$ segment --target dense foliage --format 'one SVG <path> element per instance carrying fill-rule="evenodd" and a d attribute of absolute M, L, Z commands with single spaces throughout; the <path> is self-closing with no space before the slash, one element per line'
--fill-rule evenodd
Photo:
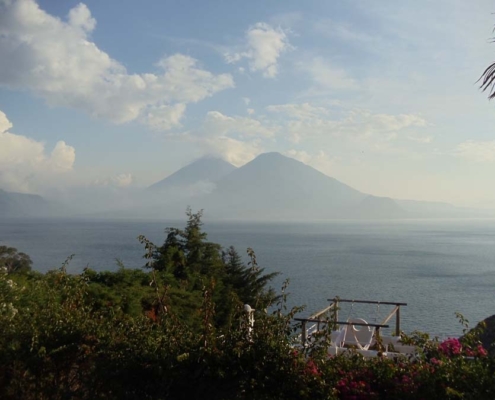
<path fill-rule="evenodd" d="M 233 313 L 238 305 L 249 304 L 256 309 L 264 309 L 276 300 L 274 290 L 265 288 L 270 281 L 277 273 L 265 274 L 263 269 L 258 267 L 254 253 L 248 248 L 248 253 L 251 260 L 248 268 L 243 264 L 240 256 L 233 247 L 223 252 L 219 244 L 208 242 L 206 233 L 202 231 L 201 212 L 193 214 L 189 209 L 187 213 L 188 219 L 185 229 L 171 228 L 166 229 L 167 238 L 161 247 L 157 247 L 142 236 L 138 238 L 145 246 L 147 252 L 145 256 L 148 260 L 147 267 L 153 271 L 153 279 L 157 286 L 166 287 L 168 296 L 173 306 L 174 313 L 191 324 L 198 325 L 200 321 L 195 312 L 201 301 L 203 291 L 208 287 L 215 306 L 215 326 L 220 327 L 230 324 Z"/>
<path fill-rule="evenodd" d="M 5 246 L 0 246 L 0 268 L 4 267 L 9 274 L 14 273 L 23 273 L 31 270 L 32 261 L 28 255 L 22 252 L 18 252 L 16 248 Z"/>
<path fill-rule="evenodd" d="M 423 350 L 417 357 L 391 360 L 380 357 L 365 359 L 358 355 L 330 357 L 327 350 L 329 338 L 325 334 L 306 348 L 294 347 L 292 319 L 298 309 L 286 310 L 284 289 L 268 313 L 263 310 L 272 295 L 264 286 L 269 279 L 257 266 L 254 253 L 250 252 L 252 263 L 246 267 L 232 248 L 222 253 L 218 246 L 207 242 L 200 228 L 199 214 L 191 214 L 185 230 L 169 229 L 165 244 L 158 248 L 143 238 L 147 251 L 149 270 L 120 270 L 113 273 L 87 270 L 79 275 L 66 274 L 65 268 L 42 275 L 37 273 L 9 274 L 3 267 L 0 276 L 0 399 L 187 399 L 196 398 L 209 399 L 491 399 L 495 398 L 495 362 L 479 344 L 476 332 L 440 343 L 418 334 L 406 339 L 419 345 Z M 253 330 L 242 304 L 247 301 L 257 308 Z"/>

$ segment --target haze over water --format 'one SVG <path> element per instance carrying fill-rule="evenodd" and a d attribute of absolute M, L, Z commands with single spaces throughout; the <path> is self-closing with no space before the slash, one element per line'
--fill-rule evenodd
<path fill-rule="evenodd" d="M 462 335 L 462 330 L 453 313 L 461 312 L 473 325 L 494 313 L 495 277 L 495 226 L 492 220 L 403 220 L 399 221 L 338 221 L 319 223 L 285 223 L 207 222 L 204 227 L 209 239 L 225 246 L 234 245 L 243 257 L 247 247 L 252 247 L 256 253 L 258 262 L 267 272 L 278 271 L 282 273 L 273 283 L 278 290 L 285 278 L 290 278 L 289 305 L 308 305 L 303 315 L 308 315 L 327 305 L 327 299 L 337 296 L 342 298 L 405 302 L 409 305 L 402 310 L 402 328 L 407 332 L 417 329 L 441 336 Z M 37 220 L 0 221 L 0 245 L 11 245 L 29 254 L 34 262 L 34 269 L 41 271 L 58 268 L 69 255 L 76 254 L 67 269 L 71 272 L 80 272 L 86 265 L 98 271 L 117 269 L 115 258 L 121 259 L 127 268 L 138 268 L 144 265 L 143 248 L 135 238 L 142 233 L 159 245 L 165 240 L 164 229 L 168 226 L 183 227 L 184 222 L 162 222 L 110 220 Z M 362 317 L 371 322 L 379 322 L 390 308 L 355 304 L 351 311 L 348 307 L 341 310 L 341 320 L 351 316 Z"/>

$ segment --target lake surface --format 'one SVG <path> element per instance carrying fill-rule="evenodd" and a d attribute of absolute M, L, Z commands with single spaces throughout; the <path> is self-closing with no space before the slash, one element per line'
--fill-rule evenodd
<path fill-rule="evenodd" d="M 402 311 L 402 328 L 407 332 L 418 329 L 443 337 L 462 334 L 462 330 L 453 313 L 460 312 L 474 325 L 479 321 L 495 313 L 495 220 L 447 220 L 409 221 L 382 222 L 378 221 L 360 222 L 339 221 L 319 223 L 206 223 L 204 227 L 209 239 L 225 246 L 234 245 L 242 256 L 248 246 L 255 250 L 258 262 L 267 272 L 280 271 L 281 275 L 272 284 L 278 289 L 285 278 L 290 278 L 289 305 L 307 305 L 305 316 L 328 305 L 327 299 L 338 296 L 342 298 L 404 302 L 409 304 Z M 71 272 L 80 272 L 86 265 L 96 270 L 115 270 L 117 257 L 128 268 L 138 268 L 144 265 L 143 248 L 136 239 L 141 233 L 157 244 L 162 244 L 165 238 L 164 230 L 166 226 L 183 227 L 184 222 L 169 222 L 89 220 L 0 220 L 0 245 L 14 246 L 32 257 L 35 270 L 44 271 L 59 267 L 69 255 L 75 254 L 67 269 Z M 371 322 L 379 322 L 390 307 L 357 305 L 342 307 L 341 320 L 351 316 L 364 318 Z"/>

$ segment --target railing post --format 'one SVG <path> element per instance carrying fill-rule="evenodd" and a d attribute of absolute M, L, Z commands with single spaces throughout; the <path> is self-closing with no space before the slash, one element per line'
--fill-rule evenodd
<path fill-rule="evenodd" d="M 396 336 L 399 336 L 400 334 L 400 306 L 398 306 L 396 313 Z"/>
<path fill-rule="evenodd" d="M 306 321 L 303 321 L 302 324 L 302 336 L 301 334 L 302 342 L 302 346 L 305 347 L 307 333 L 306 330 Z"/>
<path fill-rule="evenodd" d="M 244 311 L 246 312 L 247 316 L 247 320 L 248 326 L 247 324 L 248 330 L 248 336 L 250 340 L 254 326 L 254 311 L 256 311 L 249 306 L 251 305 L 245 304 L 244 307 Z"/>
<path fill-rule="evenodd" d="M 339 303 L 337 298 L 334 298 L 333 305 L 334 303 L 334 321 L 335 329 L 339 329 L 339 328 L 336 323 L 338 320 L 338 315 Z"/>

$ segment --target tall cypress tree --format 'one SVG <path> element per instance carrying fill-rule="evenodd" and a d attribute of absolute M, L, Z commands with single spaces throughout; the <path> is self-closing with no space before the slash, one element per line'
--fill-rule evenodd
<path fill-rule="evenodd" d="M 267 289 L 268 284 L 278 273 L 265 274 L 264 269 L 254 265 L 246 266 L 239 255 L 233 247 L 222 252 L 221 245 L 207 241 L 207 234 L 202 231 L 202 211 L 194 213 L 188 208 L 187 213 L 188 221 L 184 230 L 173 228 L 166 228 L 167 237 L 163 245 L 154 252 L 151 266 L 166 280 L 172 277 L 172 281 L 166 282 L 172 287 L 171 294 L 171 300 L 179 310 L 185 307 L 190 311 L 192 306 L 191 302 L 197 302 L 204 287 L 212 285 L 212 298 L 215 303 L 216 315 L 216 322 L 220 326 L 228 322 L 236 305 L 249 304 L 254 307 L 265 308 L 275 299 L 273 289 Z"/>

